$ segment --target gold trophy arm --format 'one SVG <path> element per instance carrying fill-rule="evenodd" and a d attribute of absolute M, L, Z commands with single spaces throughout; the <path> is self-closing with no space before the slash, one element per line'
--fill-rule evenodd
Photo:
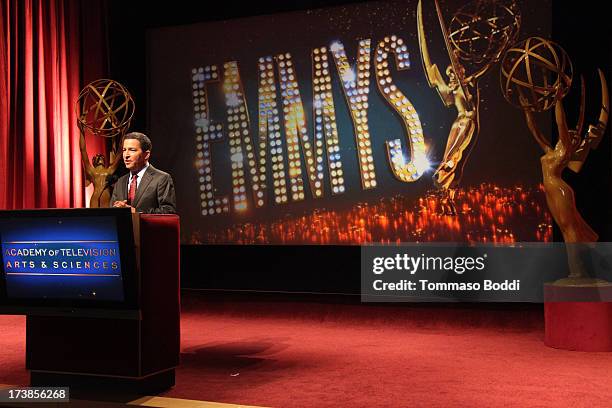
<path fill-rule="evenodd" d="M 602 106 L 600 111 L 600 115 L 598 125 L 602 129 L 602 133 L 604 132 L 608 122 L 609 112 L 609 98 L 608 87 L 606 79 L 604 74 L 602 70 L 598 68 L 598 73 L 600 78 L 602 99 Z"/>
<path fill-rule="evenodd" d="M 609 114 L 609 97 L 607 81 L 603 72 L 601 69 L 598 69 L 598 73 L 600 78 L 602 99 L 599 119 L 597 125 L 590 125 L 587 135 L 588 139 L 593 139 L 593 142 L 591 142 L 591 147 L 596 148 L 604 133 L 607 126 Z"/>
<path fill-rule="evenodd" d="M 110 174 L 113 174 L 117 169 L 120 163 L 122 158 L 122 154 L 116 153 L 114 156 L 111 166 L 110 165 L 109 170 Z"/>
<path fill-rule="evenodd" d="M 548 141 L 537 126 L 533 112 L 528 107 L 529 102 L 524 96 L 521 90 L 518 89 L 519 96 L 519 100 L 523 109 L 524 114 L 526 119 L 527 126 L 537 142 L 543 150 L 545 152 L 552 150 L 552 147 Z"/>
<path fill-rule="evenodd" d="M 562 100 L 558 99 L 555 105 L 555 118 L 558 130 L 559 136 L 559 141 L 564 149 L 563 155 L 566 156 L 573 154 L 573 146 L 571 137 L 567 123 L 566 115 L 563 106 Z"/>
<path fill-rule="evenodd" d="M 425 35 L 422 14 L 422 2 L 419 0 L 417 7 L 417 16 L 418 38 L 423 67 L 428 83 L 431 88 L 436 88 L 445 106 L 451 106 L 453 103 L 452 93 L 443 78 L 436 64 L 432 64 L 430 57 Z"/>
<path fill-rule="evenodd" d="M 580 102 L 579 116 L 576 129 L 576 133 L 581 136 L 583 128 L 585 116 L 586 96 L 586 90 L 584 77 L 585 76 L 581 75 L 581 97 Z"/>
<path fill-rule="evenodd" d="M 90 162 L 86 148 L 85 138 L 83 130 L 79 125 L 80 133 L 80 138 L 79 142 L 81 157 L 85 171 L 86 177 L 88 181 L 93 181 L 93 168 Z"/>
<path fill-rule="evenodd" d="M 527 124 L 529 129 L 537 142 L 543 150 L 545 152 L 552 150 L 551 146 L 548 142 L 535 123 L 535 119 L 532 112 L 528 110 L 524 110 L 525 115 Z"/>
<path fill-rule="evenodd" d="M 602 102 L 598 123 L 595 125 L 589 125 L 589 127 L 585 137 L 573 155 L 568 165 L 568 168 L 577 173 L 580 171 L 589 153 L 590 149 L 596 149 L 604 135 L 607 126 L 609 113 L 609 96 L 607 82 L 603 73 L 599 68 L 598 73 L 600 78 Z M 578 127 L 579 134 L 581 133 L 584 113 L 584 106 L 581 106 L 580 117 Z"/>
<path fill-rule="evenodd" d="M 443 102 L 446 107 L 452 106 L 454 104 L 454 100 L 452 92 L 444 80 L 436 64 L 432 64 L 429 68 L 425 68 L 425 69 L 430 87 L 435 88 L 438 92 Z"/>
<path fill-rule="evenodd" d="M 466 109 L 470 111 L 474 109 L 472 101 L 473 96 L 471 96 L 468 87 L 469 81 L 466 80 L 464 67 L 459 62 L 453 46 L 450 39 L 450 35 L 442 14 L 442 12 L 438 0 L 434 0 L 439 23 L 445 43 L 451 66 L 454 72 L 466 102 Z"/>
<path fill-rule="evenodd" d="M 110 154 L 111 165 L 109 168 L 110 174 L 113 174 L 117 169 L 120 163 L 123 156 L 121 151 L 119 151 L 119 146 L 123 145 L 123 136 L 122 138 L 121 136 L 119 145 L 118 147 L 116 143 L 116 139 L 113 140 L 111 153 Z"/>

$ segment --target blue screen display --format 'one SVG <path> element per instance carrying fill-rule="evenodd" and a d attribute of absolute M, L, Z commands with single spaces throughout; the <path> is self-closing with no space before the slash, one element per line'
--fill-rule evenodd
<path fill-rule="evenodd" d="M 124 288 L 116 221 L 114 217 L 54 217 L 10 218 L 0 219 L 0 233 L 2 252 L 2 261 L 7 297 L 15 299 L 56 299 L 112 301 L 120 302 L 124 300 Z"/>

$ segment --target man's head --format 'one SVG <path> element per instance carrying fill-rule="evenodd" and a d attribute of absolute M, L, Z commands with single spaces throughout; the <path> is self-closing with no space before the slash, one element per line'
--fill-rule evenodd
<path fill-rule="evenodd" d="M 133 173 L 137 173 L 145 167 L 149 159 L 152 147 L 150 139 L 142 133 L 136 132 L 132 132 L 125 135 L 123 142 L 123 158 L 126 168 Z"/>

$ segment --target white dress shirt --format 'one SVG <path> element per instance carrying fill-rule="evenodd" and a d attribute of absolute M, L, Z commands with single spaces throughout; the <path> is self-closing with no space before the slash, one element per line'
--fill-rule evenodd
<path fill-rule="evenodd" d="M 142 180 L 143 176 L 145 172 L 149 166 L 149 163 L 147 162 L 144 168 L 140 170 L 137 174 L 137 190 Z M 127 190 L 129 193 L 129 188 L 133 177 L 133 173 L 132 175 L 131 171 L 128 180 Z"/>

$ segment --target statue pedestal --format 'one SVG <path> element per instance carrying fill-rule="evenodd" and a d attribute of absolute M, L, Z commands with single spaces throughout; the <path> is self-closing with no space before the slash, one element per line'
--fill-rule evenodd
<path fill-rule="evenodd" d="M 552 283 L 544 286 L 545 336 L 544 343 L 550 347 L 567 350 L 596 352 L 607 351 L 612 351 L 612 284 L 584 286 L 565 286 Z"/>

